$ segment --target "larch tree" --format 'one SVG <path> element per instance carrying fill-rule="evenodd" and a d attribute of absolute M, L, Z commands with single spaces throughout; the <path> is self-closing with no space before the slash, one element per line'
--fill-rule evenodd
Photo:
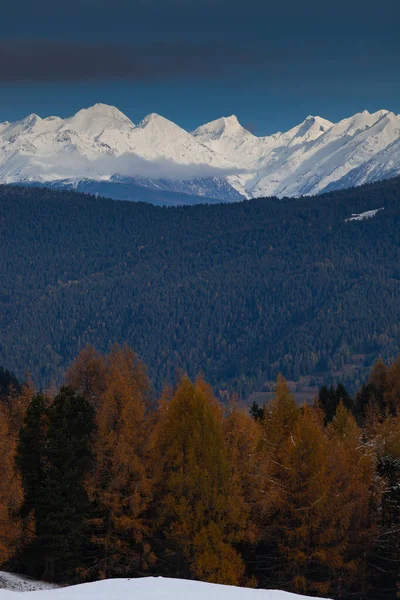
<path fill-rule="evenodd" d="M 279 457 L 282 447 L 292 432 L 299 416 L 299 410 L 296 404 L 294 397 L 290 392 L 285 378 L 279 374 L 277 380 L 274 396 L 270 403 L 264 407 L 264 414 L 263 423 L 265 435 L 264 436 L 265 442 L 273 452 L 275 456 L 275 462 L 279 461 Z"/>
<path fill-rule="evenodd" d="M 378 537 L 378 515 L 380 510 L 383 487 L 382 479 L 376 475 L 376 453 L 373 447 L 364 441 L 362 434 L 352 414 L 340 403 L 334 419 L 328 428 L 329 448 L 329 467 L 333 482 L 330 507 L 333 512 L 344 515 L 341 525 L 345 525 L 343 532 L 344 539 L 343 566 L 338 588 L 332 590 L 340 597 L 346 592 L 357 592 L 360 598 L 365 598 L 368 591 L 369 581 L 368 574 L 368 565 Z"/>
<path fill-rule="evenodd" d="M 22 486 L 20 477 L 16 467 L 16 441 L 11 431 L 8 416 L 3 408 L 0 409 L 0 448 L 1 464 L 0 487 L 0 566 L 8 560 L 14 555 L 21 541 L 22 525 L 19 513 L 23 498 Z"/>
<path fill-rule="evenodd" d="M 243 541 L 254 544 L 259 539 L 259 526 L 260 520 L 270 513 L 274 498 L 274 488 L 271 477 L 272 467 L 272 456 L 270 450 L 265 446 L 263 428 L 260 422 L 251 417 L 248 412 L 233 404 L 229 409 L 223 421 L 224 433 L 228 455 L 232 486 L 237 498 L 241 503 L 241 516 L 245 527 L 243 533 Z"/>
<path fill-rule="evenodd" d="M 387 382 L 387 378 L 388 368 L 380 357 L 375 364 L 371 373 L 369 380 L 369 382 L 376 386 L 382 394 L 384 394 Z"/>
<path fill-rule="evenodd" d="M 276 550 L 281 559 L 277 572 L 279 583 L 297 592 L 326 594 L 332 590 L 332 583 L 338 581 L 349 565 L 345 565 L 345 558 L 351 514 L 344 500 L 334 505 L 337 480 L 335 472 L 331 469 L 329 443 L 323 427 L 323 420 L 319 411 L 308 407 L 304 407 L 292 433 L 286 441 L 282 459 L 281 479 L 283 492 L 274 517 L 273 527 L 277 541 Z"/>
<path fill-rule="evenodd" d="M 92 533 L 91 538 L 93 547 L 91 568 L 88 573 L 89 577 L 103 578 L 140 573 L 154 560 L 148 541 L 148 528 L 145 516 L 152 493 L 151 479 L 149 475 L 149 463 L 146 421 L 146 412 L 150 390 L 150 384 L 144 366 L 133 351 L 126 346 L 115 346 L 105 360 L 104 390 L 102 394 L 97 414 L 97 426 L 94 446 L 95 468 L 87 479 L 86 487 L 90 498 L 94 504 L 96 513 L 90 524 Z"/>
<path fill-rule="evenodd" d="M 282 500 L 283 490 L 283 462 L 287 441 L 292 435 L 299 417 L 299 410 L 296 404 L 294 397 L 290 392 L 286 380 L 282 375 L 278 375 L 274 397 L 264 408 L 263 418 L 261 422 L 263 434 L 263 453 L 269 466 L 268 473 L 268 491 L 269 499 L 272 500 L 271 511 L 257 511 L 257 526 L 259 534 L 259 542 L 252 560 L 254 567 L 254 575 L 261 587 L 270 587 L 276 585 L 281 559 L 277 552 L 277 534 L 274 522 L 277 508 Z"/>
<path fill-rule="evenodd" d="M 98 406 L 104 393 L 106 385 L 106 372 L 105 357 L 100 354 L 96 349 L 91 346 L 86 346 L 79 354 L 65 375 L 65 383 L 83 396 L 96 407 Z"/>
<path fill-rule="evenodd" d="M 385 402 L 390 413 L 394 415 L 400 413 L 400 354 L 393 364 L 389 368 L 387 372 L 384 396 Z"/>
<path fill-rule="evenodd" d="M 170 557 L 176 566 L 175 576 L 187 576 L 211 582 L 238 585 L 244 572 L 243 562 L 232 544 L 242 536 L 246 514 L 241 514 L 242 505 L 233 490 L 230 466 L 223 431 L 221 410 L 214 399 L 210 388 L 200 379 L 194 384 L 187 378 L 183 378 L 169 404 L 162 405 L 162 413 L 158 426 L 158 460 L 161 466 L 158 487 L 158 528 L 163 531 L 166 542 L 165 558 Z"/>
<path fill-rule="evenodd" d="M 19 389 L 11 388 L 7 404 L 8 408 L 10 424 L 10 431 L 17 440 L 21 428 L 29 405 L 34 395 L 34 386 L 28 374 L 27 378 L 27 382 L 21 385 Z"/>

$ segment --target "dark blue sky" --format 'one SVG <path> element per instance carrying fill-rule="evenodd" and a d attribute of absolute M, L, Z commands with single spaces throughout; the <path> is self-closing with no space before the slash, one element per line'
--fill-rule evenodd
<path fill-rule="evenodd" d="M 318 0 L 117 0 L 3 0 L 0 21 L 0 120 L 14 120 L 32 112 L 45 116 L 55 114 L 66 116 L 99 101 L 115 105 L 137 122 L 148 112 L 158 112 L 188 129 L 223 115 L 236 114 L 241 122 L 259 135 L 289 128 L 311 114 L 318 114 L 334 121 L 364 109 L 372 111 L 384 108 L 400 113 L 400 2 L 396 0 Z"/>

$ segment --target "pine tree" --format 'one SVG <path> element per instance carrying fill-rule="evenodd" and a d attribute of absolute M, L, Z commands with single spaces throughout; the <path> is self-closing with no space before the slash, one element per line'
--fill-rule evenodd
<path fill-rule="evenodd" d="M 236 584 L 241 580 L 244 569 L 243 562 L 231 544 L 240 537 L 243 528 L 240 511 L 241 506 L 232 490 L 228 457 L 223 434 L 221 411 L 214 399 L 209 387 L 200 379 L 194 384 L 185 377 L 178 387 L 170 403 L 162 406 L 158 432 L 158 457 L 161 467 L 160 473 L 158 503 L 159 515 L 158 528 L 163 531 L 166 541 L 163 558 L 173 560 L 176 566 L 175 576 L 190 576 L 215 583 Z"/>
<path fill-rule="evenodd" d="M 257 402 L 255 401 L 254 400 L 250 407 L 249 412 L 249 413 L 254 419 L 258 421 L 262 421 L 264 417 L 264 408 L 259 406 Z"/>
<path fill-rule="evenodd" d="M 16 448 L 15 440 L 10 430 L 9 421 L 6 413 L 2 407 L 0 413 L 0 450 L 1 464 L 0 487 L 0 566 L 8 560 L 14 555 L 21 541 L 22 525 L 19 516 L 19 512 L 23 498 L 21 480 L 15 464 Z"/>
<path fill-rule="evenodd" d="M 93 549 L 89 577 L 104 578 L 123 575 L 131 575 L 145 570 L 154 558 L 148 542 L 148 527 L 145 516 L 152 493 L 147 445 L 146 411 L 150 394 L 150 384 L 144 367 L 134 352 L 127 347 L 115 346 L 105 360 L 104 390 L 102 394 L 97 416 L 97 427 L 94 448 L 95 468 L 87 480 L 87 491 L 96 509 L 95 517 L 91 521 L 91 538 Z"/>
<path fill-rule="evenodd" d="M 318 405 L 324 412 L 326 425 L 330 423 L 334 418 L 338 407 L 341 402 L 349 410 L 353 410 L 353 404 L 352 399 L 343 385 L 340 382 L 335 389 L 332 385 L 328 388 L 324 385 L 320 390 L 318 397 Z"/>
<path fill-rule="evenodd" d="M 63 387 L 48 410 L 48 426 L 45 450 L 45 464 L 42 487 L 39 500 L 40 524 L 37 528 L 35 547 L 42 561 L 44 578 L 54 580 L 75 580 L 80 569 L 84 568 L 86 560 L 87 533 L 86 524 L 91 512 L 91 506 L 84 487 L 84 481 L 93 466 L 91 447 L 91 438 L 95 425 L 95 415 L 93 407 L 85 399 L 70 388 Z"/>

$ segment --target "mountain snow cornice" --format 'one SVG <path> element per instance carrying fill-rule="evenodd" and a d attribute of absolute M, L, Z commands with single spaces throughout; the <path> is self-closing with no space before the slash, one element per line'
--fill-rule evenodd
<path fill-rule="evenodd" d="M 153 187 L 162 181 L 164 189 L 183 190 L 197 190 L 196 194 L 229 200 L 241 197 L 307 195 L 384 179 L 400 174 L 400 116 L 386 110 L 370 113 L 365 111 L 335 123 L 319 117 L 310 116 L 287 132 L 279 132 L 270 136 L 258 137 L 243 128 L 235 116 L 223 117 L 202 126 L 190 133 L 160 115 L 150 114 L 136 125 L 117 108 L 102 104 L 97 104 L 66 119 L 55 117 L 42 118 L 34 113 L 17 122 L 0 123 L 0 183 L 38 183 L 64 186 L 70 181 L 75 187 L 80 180 L 102 182 L 137 181 Z"/>

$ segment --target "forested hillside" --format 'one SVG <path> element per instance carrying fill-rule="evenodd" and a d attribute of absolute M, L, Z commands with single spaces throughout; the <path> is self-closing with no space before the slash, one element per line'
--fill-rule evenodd
<path fill-rule="evenodd" d="M 109 200 L 67 192 L 4 186 L 0 188 L 1 281 L 0 298 L 0 363 L 22 377 L 28 368 L 37 386 L 47 385 L 51 380 L 59 381 L 65 368 L 88 342 L 104 353 L 113 341 L 129 343 L 150 367 L 150 376 L 159 389 L 164 381 L 175 381 L 177 373 L 185 371 L 192 377 L 201 370 L 213 386 L 237 390 L 242 396 L 262 387 L 266 379 L 274 379 L 279 371 L 294 381 L 301 375 L 324 373 L 328 379 L 361 356 L 361 367 L 367 367 L 380 355 L 392 361 L 400 349 L 400 178 L 309 199 L 260 199 L 231 204 L 169 208 Z M 346 221 L 352 214 L 384 207 L 371 219 Z M 351 371 L 353 388 L 361 381 L 359 371 Z"/>

